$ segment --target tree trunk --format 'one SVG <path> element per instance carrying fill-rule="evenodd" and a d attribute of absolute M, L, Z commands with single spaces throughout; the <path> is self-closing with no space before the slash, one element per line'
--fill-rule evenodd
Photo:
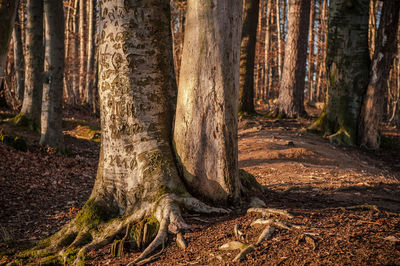
<path fill-rule="evenodd" d="M 86 31 L 85 33 L 86 25 L 86 1 L 84 0 L 79 0 L 79 55 L 79 102 L 82 102 L 84 98 L 85 89 L 86 81 L 86 71 L 87 67 L 86 54 L 87 49 L 86 42 Z"/>
<path fill-rule="evenodd" d="M 16 123 L 27 126 L 32 130 L 40 130 L 41 109 L 42 103 L 43 79 L 44 45 L 43 47 L 43 1 L 29 0 L 27 2 L 27 13 L 26 40 L 25 69 L 25 87 L 23 105 L 20 114 L 15 119 Z"/>
<path fill-rule="evenodd" d="M 361 109 L 360 120 L 358 131 L 358 140 L 360 145 L 372 149 L 378 149 L 380 145 L 379 124 L 383 117 L 384 101 L 386 86 L 393 60 L 396 54 L 398 38 L 397 33 L 399 17 L 400 5 L 400 1 L 385 1 L 383 5 L 375 46 L 370 73 L 370 79 L 366 94 L 363 100 L 363 105 Z"/>
<path fill-rule="evenodd" d="M 96 4 L 96 0 L 89 0 L 88 15 L 88 33 L 87 52 L 88 58 L 87 62 L 86 81 L 86 93 L 85 100 L 92 109 L 94 105 L 94 87 L 93 89 L 94 83 L 94 74 L 95 52 L 95 30 L 96 10 L 95 12 Z"/>
<path fill-rule="evenodd" d="M 78 16 L 79 0 L 74 0 L 74 10 L 72 18 L 72 25 L 73 39 L 71 43 L 72 65 L 70 68 L 72 73 L 71 77 L 72 81 L 72 89 L 74 97 L 71 101 L 73 104 L 77 104 L 80 100 L 79 87 L 78 66 L 79 64 L 78 39 L 79 21 Z"/>
<path fill-rule="evenodd" d="M 21 29 L 20 16 L 16 14 L 16 22 L 14 26 L 13 36 L 14 44 L 14 60 L 16 75 L 16 85 L 17 83 L 16 92 L 17 96 L 20 101 L 24 100 L 23 99 L 24 93 L 24 81 L 25 77 L 24 68 L 24 61 L 23 46 L 21 33 Z"/>
<path fill-rule="evenodd" d="M 266 15 L 266 20 L 265 41 L 265 50 L 264 48 L 265 54 L 265 69 L 264 90 L 266 93 L 261 93 L 261 98 L 265 100 L 265 98 L 267 98 L 267 102 L 269 97 L 265 97 L 265 95 L 269 93 L 271 86 L 270 87 L 272 77 L 271 72 L 272 67 L 271 52 L 270 53 L 271 47 L 271 37 L 272 33 L 271 28 L 272 4 L 272 0 L 267 0 Z"/>
<path fill-rule="evenodd" d="M 187 29 L 192 29 L 186 32 L 185 37 L 181 67 L 174 135 L 174 143 L 178 160 L 186 183 L 192 193 L 208 200 L 221 203 L 234 202 L 239 199 L 240 185 L 238 175 L 238 168 L 237 117 L 238 111 L 237 96 L 239 75 L 240 45 L 240 31 L 242 4 L 242 0 L 209 0 L 205 2 L 196 0 L 188 0 Z"/>
<path fill-rule="evenodd" d="M 64 95 L 68 103 L 73 103 L 73 102 L 75 98 L 73 87 L 71 85 L 71 68 L 72 70 L 71 65 L 70 46 L 71 32 L 73 28 L 72 15 L 71 15 L 74 9 L 74 0 L 68 0 L 67 5 L 67 11 L 65 23 L 65 45 L 64 68 L 63 87 Z"/>
<path fill-rule="evenodd" d="M 62 129 L 62 111 L 63 89 L 64 59 L 64 18 L 63 5 L 61 1 L 45 0 L 44 3 L 45 25 L 45 39 L 46 43 L 45 48 L 45 62 L 44 66 L 45 74 L 43 86 L 43 95 L 41 121 L 41 133 L 40 144 L 43 145 L 52 147 L 62 152 L 64 151 L 64 139 Z"/>
<path fill-rule="evenodd" d="M 280 81 L 282 77 L 282 70 L 283 66 L 282 62 L 283 60 L 282 45 L 281 26 L 281 3 L 280 5 L 281 0 L 276 0 L 276 10 L 277 38 L 277 61 L 278 77 L 278 81 Z"/>
<path fill-rule="evenodd" d="M 280 83 L 279 94 L 277 105 L 277 113 L 287 117 L 296 117 L 305 115 L 304 100 L 305 73 L 306 69 L 307 51 L 308 37 L 310 10 L 310 4 L 309 0 L 294 0 L 290 1 L 288 38 L 287 38 L 285 52 L 284 67 Z"/>
<path fill-rule="evenodd" d="M 17 11 L 18 1 L 16 0 L 0 0 L 0 86 L 2 83 L 3 77 L 6 65 L 8 50 L 11 38 L 14 22 L 15 24 L 15 16 Z"/>
<path fill-rule="evenodd" d="M 240 113 L 251 114 L 255 113 L 254 104 L 254 70 L 257 27 L 259 10 L 259 0 L 245 0 L 244 5 L 244 15 L 242 31 L 241 44 L 240 67 L 239 90 L 239 105 L 238 109 Z"/>
<path fill-rule="evenodd" d="M 207 213 L 227 213 L 223 209 L 211 207 L 194 198 L 188 193 L 177 172 L 172 147 L 172 128 L 176 90 L 174 78 L 169 6 L 169 0 L 155 0 L 137 1 L 117 0 L 100 2 L 99 86 L 102 134 L 101 149 L 97 177 L 91 196 L 77 217 L 52 237 L 41 248 L 54 251 L 61 248 L 78 249 L 75 265 L 81 262 L 86 252 L 106 245 L 122 234 L 127 233 L 123 239 L 115 241 L 112 249 L 122 251 L 127 241 L 136 247 L 145 249 L 135 262 L 141 261 L 159 246 L 164 244 L 168 232 L 178 234 L 189 227 L 182 218 L 180 208 Z M 239 29 L 237 34 L 237 54 L 235 54 L 235 69 L 238 73 L 239 47 Z M 237 97 L 231 103 L 237 109 Z M 61 254 L 67 259 L 68 253 L 65 249 Z M 224 149 L 220 143 L 217 150 Z M 232 76 L 227 76 L 227 80 L 231 81 Z"/>
<path fill-rule="evenodd" d="M 316 7 L 315 0 L 310 0 L 310 11 L 309 36 L 308 59 L 308 75 L 307 73 L 308 81 L 308 99 L 309 103 L 314 101 L 314 74 L 315 70 L 314 57 L 314 37 L 315 15 L 315 9 Z"/>
<path fill-rule="evenodd" d="M 324 134 L 329 136 L 330 141 L 334 143 L 352 145 L 356 144 L 357 126 L 362 103 L 362 98 L 365 93 L 369 79 L 369 68 L 370 64 L 368 42 L 368 27 L 369 11 L 368 13 L 369 0 L 350 1 L 346 0 L 340 0 L 331 2 L 329 12 L 327 55 L 326 63 L 328 80 L 328 91 L 327 102 L 324 110 L 318 120 L 312 125 L 310 129 L 320 131 Z"/>

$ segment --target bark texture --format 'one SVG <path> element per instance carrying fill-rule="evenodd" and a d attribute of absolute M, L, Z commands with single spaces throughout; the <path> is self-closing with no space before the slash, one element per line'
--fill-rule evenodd
<path fill-rule="evenodd" d="M 97 176 L 91 196 L 77 217 L 60 231 L 50 238 L 46 248 L 52 250 L 64 249 L 61 253 L 67 259 L 69 250 L 78 248 L 75 264 L 80 262 L 86 252 L 108 244 L 117 238 L 112 247 L 114 255 L 123 253 L 125 240 L 135 247 L 144 250 L 135 262 L 141 261 L 159 246 L 164 244 L 168 232 L 180 235 L 181 231 L 188 228 L 181 215 L 181 206 L 189 210 L 203 212 L 227 212 L 222 209 L 210 207 L 190 196 L 180 178 L 177 171 L 171 146 L 174 105 L 176 98 L 176 86 L 174 78 L 169 4 L 169 0 L 146 0 L 142 1 L 126 0 L 109 1 L 103 0 L 100 4 L 99 85 L 102 135 L 100 156 Z"/>
<path fill-rule="evenodd" d="M 251 114 L 255 113 L 254 104 L 254 73 L 255 55 L 257 27 L 259 11 L 259 0 L 244 0 L 244 6 L 243 21 L 241 43 L 240 66 L 239 93 L 239 112 Z"/>
<path fill-rule="evenodd" d="M 281 115 L 288 117 L 296 117 L 305 115 L 304 100 L 305 75 L 306 71 L 307 50 L 310 12 L 310 0 L 290 0 L 288 22 L 288 34 L 286 43 L 284 63 L 282 77 L 280 82 L 279 95 L 276 112 Z"/>
<path fill-rule="evenodd" d="M 364 96 L 369 80 L 369 69 L 370 63 L 368 43 L 368 38 L 369 0 L 359 0 L 357 1 L 341 0 L 330 2 L 329 13 L 326 68 L 327 66 L 328 90 L 326 100 L 325 108 L 318 120 L 311 126 L 310 130 L 317 130 L 328 136 L 331 142 L 340 144 L 355 145 L 356 139 L 359 115 L 361 109 L 363 94 Z"/>
<path fill-rule="evenodd" d="M 385 1 L 383 4 L 381 16 L 375 44 L 370 73 L 370 79 L 366 93 L 364 97 L 363 104 L 361 111 L 358 135 L 360 145 L 372 149 L 378 149 L 380 145 L 379 124 L 383 117 L 384 101 L 384 97 L 388 79 L 393 60 L 396 54 L 398 38 L 397 32 L 399 21 L 400 1 Z"/>
<path fill-rule="evenodd" d="M 21 31 L 21 24 L 20 17 L 17 13 L 16 18 L 16 22 L 14 26 L 13 37 L 14 45 L 13 43 L 14 53 L 14 62 L 16 70 L 16 82 L 17 86 L 16 90 L 17 94 L 19 100 L 23 101 L 24 91 L 24 81 L 25 77 L 24 68 L 24 60 L 23 47 Z"/>
<path fill-rule="evenodd" d="M 85 98 L 86 102 L 89 106 L 93 108 L 94 106 L 94 83 L 95 78 L 94 77 L 95 50 L 95 33 L 96 13 L 95 8 L 96 10 L 96 0 L 89 0 L 88 13 L 88 33 L 87 52 L 88 58 L 87 62 L 86 79 L 86 93 Z"/>
<path fill-rule="evenodd" d="M 16 117 L 16 123 L 26 124 L 25 123 L 27 117 L 29 127 L 34 130 L 40 129 L 41 110 L 42 102 L 43 80 L 44 47 L 43 44 L 43 1 L 29 0 L 27 2 L 27 14 L 26 37 L 25 71 L 25 87 L 23 105 L 19 116 Z"/>
<path fill-rule="evenodd" d="M 17 12 L 18 0 L 0 0 L 0 85 L 1 85 L 6 65 L 8 50 L 9 45 L 15 20 L 16 10 Z"/>
<path fill-rule="evenodd" d="M 43 94 L 41 120 L 41 133 L 40 144 L 43 145 L 55 148 L 62 152 L 64 151 L 64 141 L 62 129 L 62 110 L 63 88 L 64 60 L 64 32 L 64 18 L 63 5 L 61 1 L 45 0 L 44 3 L 45 25 L 45 66 L 44 64 L 45 75 L 43 85 Z"/>
<path fill-rule="evenodd" d="M 231 201 L 237 201 L 239 197 L 240 185 L 238 174 L 238 148 L 237 123 L 238 105 L 237 101 L 239 78 L 239 58 L 241 30 L 240 30 L 242 6 L 242 0 L 208 0 L 204 1 L 188 0 L 187 22 L 180 73 L 177 107 L 174 130 L 174 143 L 178 160 L 186 183 L 192 193 L 208 200 L 225 204 Z"/>
<path fill-rule="evenodd" d="M 80 102 L 84 99 L 84 95 L 86 82 L 86 74 L 85 76 L 87 66 L 86 55 L 87 48 L 86 43 L 85 25 L 86 21 L 86 11 L 87 1 L 81 0 L 79 0 L 79 94 Z"/>

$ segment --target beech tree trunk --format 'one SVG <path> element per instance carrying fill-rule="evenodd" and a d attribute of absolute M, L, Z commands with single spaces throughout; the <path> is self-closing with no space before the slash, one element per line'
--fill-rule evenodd
<path fill-rule="evenodd" d="M 86 81 L 86 75 L 85 75 L 87 67 L 86 54 L 87 49 L 86 42 L 85 21 L 86 23 L 86 7 L 87 3 L 83 0 L 79 0 L 79 55 L 79 102 L 82 102 L 84 98 L 85 89 Z"/>
<path fill-rule="evenodd" d="M 72 85 L 73 97 L 71 101 L 73 104 L 77 104 L 80 100 L 79 87 L 79 68 L 78 70 L 79 62 L 79 53 L 78 49 L 79 45 L 78 39 L 79 23 L 78 15 L 79 1 L 81 0 L 74 0 L 74 11 L 72 17 L 72 25 L 73 39 L 71 43 L 72 65 L 70 68 L 72 73 L 71 77 L 72 83 L 71 81 Z"/>
<path fill-rule="evenodd" d="M 315 70 L 314 57 L 314 42 L 314 38 L 315 13 L 316 5 L 315 0 L 310 0 L 310 12 L 309 35 L 308 58 L 308 75 L 307 73 L 308 81 L 308 101 L 313 103 L 314 99 L 314 74 Z"/>
<path fill-rule="evenodd" d="M 284 64 L 282 76 L 279 89 L 279 95 L 276 112 L 280 115 L 288 117 L 305 116 L 304 99 L 305 76 L 306 70 L 307 50 L 310 10 L 310 0 L 291 0 L 290 3 L 288 21 L 289 24 L 287 41 L 286 42 Z"/>
<path fill-rule="evenodd" d="M 329 13 L 328 30 L 327 57 L 326 63 L 328 80 L 328 95 L 324 110 L 318 120 L 309 129 L 321 131 L 325 135 L 329 136 L 330 141 L 339 144 L 356 145 L 357 129 L 362 102 L 369 80 L 369 69 L 370 63 L 368 41 L 369 0 L 350 1 L 346 0 L 338 0 L 330 3 Z"/>
<path fill-rule="evenodd" d="M 221 203 L 235 202 L 239 199 L 240 185 L 238 174 L 238 147 L 237 124 L 238 106 L 237 102 L 239 74 L 242 0 L 209 0 L 205 1 L 189 0 L 187 12 L 187 29 L 185 36 L 181 66 L 174 134 L 174 143 L 177 156 L 185 182 L 191 192 L 208 200 Z"/>
<path fill-rule="evenodd" d="M 242 31 L 241 44 L 240 67 L 239 90 L 239 106 L 238 108 L 239 112 L 250 114 L 255 113 L 254 104 L 254 71 L 257 27 L 259 10 L 259 0 L 244 0 L 244 14 Z"/>
<path fill-rule="evenodd" d="M 384 101 L 384 97 L 388 78 L 393 61 L 396 54 L 398 38 L 397 34 L 399 18 L 400 5 L 400 1 L 385 1 L 383 4 L 381 16 L 375 44 L 370 73 L 370 79 L 361 110 L 358 136 L 360 145 L 372 149 L 378 149 L 380 145 L 379 124 L 383 117 Z"/>
<path fill-rule="evenodd" d="M 45 62 L 44 66 L 45 74 L 43 85 L 43 94 L 41 120 L 41 133 L 40 144 L 43 145 L 55 148 L 62 152 L 64 151 L 64 140 L 62 130 L 62 111 L 63 89 L 64 61 L 64 18 L 63 5 L 62 1 L 46 0 L 44 2 L 45 26 Z"/>
<path fill-rule="evenodd" d="M 82 262 L 85 252 L 104 246 L 126 232 L 125 237 L 114 242 L 112 250 L 117 250 L 121 256 L 126 240 L 139 249 L 146 248 L 135 262 L 141 261 L 159 246 L 165 243 L 168 232 L 176 234 L 182 241 L 182 231 L 188 228 L 181 215 L 181 208 L 199 212 L 212 213 L 227 213 L 224 209 L 211 207 L 192 197 L 187 191 L 177 171 L 172 148 L 172 127 L 176 96 L 176 84 L 174 78 L 169 4 L 169 0 L 149 0 L 139 1 L 115 0 L 117 1 L 100 1 L 99 80 L 100 108 L 102 134 L 101 149 L 97 176 L 91 196 L 77 217 L 52 237 L 41 248 L 53 250 L 65 249 L 61 252 L 66 260 L 69 250 L 79 248 L 75 264 Z M 228 49 L 223 49 L 223 56 L 229 56 L 234 62 L 236 77 L 226 75 L 226 80 L 230 82 L 235 77 L 234 90 L 238 88 L 240 30 L 235 31 L 235 55 Z M 232 98 L 231 105 L 235 108 L 233 126 L 237 117 L 237 98 Z M 230 48 L 230 40 L 225 40 L 225 48 Z M 229 16 L 227 1 L 225 6 L 227 13 L 219 15 Z M 213 56 L 206 53 L 201 55 L 207 58 Z M 224 149 L 223 143 L 214 148 Z M 202 47 L 207 51 L 209 44 Z M 220 33 L 227 33 L 225 27 Z M 189 37 L 196 33 L 195 28 L 191 28 L 194 32 Z M 236 127 L 232 127 L 232 132 L 236 132 Z M 241 8 L 236 2 L 235 7 Z"/>
<path fill-rule="evenodd" d="M 16 22 L 14 26 L 13 37 L 14 45 L 13 43 L 14 53 L 14 60 L 16 75 L 16 85 L 17 83 L 16 92 L 17 96 L 20 101 L 24 100 L 23 99 L 24 93 L 24 81 L 25 77 L 24 68 L 24 60 L 23 47 L 21 31 L 21 24 L 20 17 L 17 13 L 16 18 Z"/>
<path fill-rule="evenodd" d="M 27 14 L 26 37 L 25 71 L 25 87 L 23 105 L 20 114 L 15 118 L 17 123 L 26 124 L 33 130 L 40 130 L 41 109 L 42 103 L 43 79 L 44 47 L 43 42 L 43 1 L 31 0 L 27 0 Z"/>
<path fill-rule="evenodd" d="M 6 65 L 8 50 L 11 38 L 14 22 L 15 24 L 15 18 L 17 10 L 18 2 L 17 0 L 0 0 L 0 86 L 1 86 Z"/>
<path fill-rule="evenodd" d="M 94 106 L 94 78 L 94 74 L 95 52 L 95 36 L 96 10 L 95 12 L 96 4 L 96 0 L 89 0 L 88 15 L 88 34 L 87 51 L 88 61 L 87 59 L 86 82 L 86 93 L 85 97 L 86 103 L 88 103 L 91 108 L 95 107 Z"/>

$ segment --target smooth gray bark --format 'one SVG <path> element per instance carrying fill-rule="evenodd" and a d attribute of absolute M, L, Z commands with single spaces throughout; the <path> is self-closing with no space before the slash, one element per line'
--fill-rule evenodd
<path fill-rule="evenodd" d="M 95 34 L 96 12 L 96 0 L 89 0 L 88 13 L 88 32 L 87 53 L 88 57 L 87 59 L 86 82 L 85 89 L 86 87 L 86 93 L 85 98 L 86 102 L 89 106 L 93 108 L 94 104 L 94 100 L 95 98 L 93 94 L 95 90 L 93 88 L 95 83 L 94 80 L 94 75 L 95 53 Z"/>
<path fill-rule="evenodd" d="M 27 14 L 26 37 L 25 71 L 25 87 L 23 105 L 20 113 L 20 117 L 24 116 L 28 118 L 31 129 L 39 129 L 40 127 L 41 110 L 42 102 L 43 78 L 44 49 L 43 40 L 43 1 L 31 0 L 27 0 Z"/>
<path fill-rule="evenodd" d="M 64 18 L 63 5 L 61 1 L 45 0 L 44 3 L 45 25 L 45 62 L 44 66 L 45 74 L 43 86 L 43 94 L 41 120 L 41 133 L 40 144 L 55 148 L 62 152 L 64 151 L 64 139 L 62 129 L 62 111 L 63 89 L 64 61 Z"/>
<path fill-rule="evenodd" d="M 186 183 L 192 193 L 208 200 L 225 204 L 231 201 L 237 201 L 239 197 L 240 185 L 238 174 L 238 141 L 237 131 L 239 68 L 240 52 L 242 0 L 210 0 L 204 1 L 188 0 L 187 22 L 180 73 L 176 116 L 174 130 L 174 143 L 180 167 Z"/>
<path fill-rule="evenodd" d="M 21 23 L 19 14 L 17 14 L 16 17 L 16 22 L 14 26 L 13 36 L 14 60 L 16 75 L 16 82 L 17 86 L 16 91 L 18 98 L 21 102 L 23 100 L 24 92 L 24 88 L 25 84 L 24 83 L 25 79 L 24 66 L 24 61 L 23 46 L 21 32 Z"/>

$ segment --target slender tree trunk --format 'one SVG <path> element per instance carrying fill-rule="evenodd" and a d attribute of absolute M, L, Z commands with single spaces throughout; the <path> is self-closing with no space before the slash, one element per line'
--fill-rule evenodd
<path fill-rule="evenodd" d="M 278 81 L 280 81 L 282 76 L 282 70 L 283 66 L 282 61 L 283 55 L 282 51 L 282 47 L 281 24 L 281 3 L 280 5 L 281 0 L 276 0 L 276 14 L 277 34 L 277 61 L 278 77 Z M 286 21 L 282 22 L 285 23 L 285 22 Z"/>
<path fill-rule="evenodd" d="M 62 152 L 64 151 L 64 139 L 62 129 L 62 110 L 63 88 L 64 62 L 64 18 L 63 5 L 62 1 L 46 0 L 44 2 L 45 26 L 45 38 L 46 42 L 45 49 L 45 62 L 44 66 L 45 74 L 43 86 L 43 95 L 41 119 L 41 133 L 40 144 L 43 145 L 55 148 Z"/>
<path fill-rule="evenodd" d="M 0 86 L 2 83 L 3 77 L 6 65 L 8 50 L 11 38 L 17 10 L 18 2 L 17 0 L 0 0 Z"/>
<path fill-rule="evenodd" d="M 338 0 L 330 3 L 329 16 L 327 54 L 327 60 L 328 92 L 327 101 L 325 108 L 320 117 L 310 129 L 320 130 L 323 134 L 328 135 L 331 142 L 342 144 L 352 145 L 356 144 L 357 126 L 362 103 L 362 98 L 366 90 L 369 79 L 369 68 L 370 64 L 368 42 L 368 27 L 369 11 L 368 13 L 369 0 L 362 0 L 350 2 L 346 0 Z"/>
<path fill-rule="evenodd" d="M 376 24 L 377 0 L 370 0 L 369 5 L 369 36 L 368 34 L 369 39 L 368 41 L 370 46 L 369 50 L 371 61 L 373 56 L 375 48 L 375 40 Z"/>
<path fill-rule="evenodd" d="M 310 10 L 309 37 L 308 58 L 308 75 L 307 73 L 308 81 L 308 98 L 309 102 L 313 102 L 314 100 L 314 85 L 313 87 L 315 67 L 314 62 L 314 37 L 315 15 L 315 0 L 310 0 Z"/>
<path fill-rule="evenodd" d="M 383 5 L 375 46 L 370 73 L 370 81 L 365 95 L 363 101 L 363 105 L 361 109 L 358 137 L 359 144 L 368 148 L 374 149 L 378 149 L 380 145 L 379 124 L 383 117 L 384 101 L 384 96 L 387 82 L 394 57 L 396 54 L 398 38 L 397 33 L 399 17 L 400 5 L 400 1 L 385 1 Z"/>
<path fill-rule="evenodd" d="M 87 62 L 86 53 L 87 49 L 86 42 L 86 34 L 85 30 L 86 22 L 86 5 L 87 5 L 85 0 L 79 0 L 79 55 L 79 102 L 82 102 L 84 99 L 86 80 L 86 76 Z"/>
<path fill-rule="evenodd" d="M 16 22 L 14 26 L 13 36 L 14 44 L 14 60 L 16 75 L 16 82 L 17 86 L 16 88 L 16 92 L 18 99 L 18 100 L 22 101 L 23 100 L 24 92 L 24 81 L 25 77 L 24 68 L 24 61 L 23 46 L 21 32 L 21 28 L 20 17 L 17 13 L 16 18 Z"/>
<path fill-rule="evenodd" d="M 272 74 L 272 63 L 270 51 L 271 41 L 271 27 L 272 5 L 272 0 L 267 0 L 266 16 L 266 20 L 265 41 L 265 69 L 264 90 L 265 92 L 269 92 L 271 87 L 270 86 L 272 77 L 271 72 Z M 266 97 L 264 93 L 262 93 L 261 97 L 264 101 Z"/>
<path fill-rule="evenodd" d="M 22 125 L 28 125 L 33 130 L 40 130 L 40 124 L 42 100 L 43 82 L 43 67 L 44 57 L 43 34 L 43 1 L 29 0 L 27 2 L 27 13 L 26 40 L 25 69 L 25 87 L 23 105 L 20 114 L 15 118 L 16 122 Z"/>
<path fill-rule="evenodd" d="M 257 28 L 259 9 L 259 0 L 245 0 L 244 5 L 244 15 L 242 31 L 241 44 L 240 67 L 239 90 L 239 106 L 238 108 L 239 112 L 248 113 L 248 114 L 255 113 L 254 104 L 254 75 L 255 53 L 257 32 Z"/>
<path fill-rule="evenodd" d="M 290 0 L 289 21 L 289 29 L 286 43 L 284 67 L 281 82 L 280 80 L 279 96 L 277 104 L 277 113 L 284 116 L 291 117 L 296 117 L 305 115 L 304 100 L 305 74 L 306 69 L 308 34 L 309 27 L 310 5 L 309 0 Z"/>
<path fill-rule="evenodd" d="M 88 60 L 87 60 L 86 83 L 86 94 L 85 98 L 90 107 L 94 107 L 94 94 L 93 96 L 94 88 L 93 89 L 94 81 L 94 74 L 95 52 L 95 28 L 96 10 L 95 12 L 96 4 L 96 0 L 89 0 L 88 15 L 88 33 L 87 52 Z"/>
<path fill-rule="evenodd" d="M 212 201 L 222 203 L 231 201 L 235 202 L 239 199 L 240 185 L 238 175 L 237 115 L 238 111 L 237 96 L 239 76 L 240 44 L 240 28 L 242 5 L 242 0 L 208 0 L 204 2 L 196 0 L 188 0 L 187 29 L 192 29 L 186 32 L 181 67 L 174 135 L 174 143 L 178 160 L 184 176 L 185 182 L 193 193 Z"/>
<path fill-rule="evenodd" d="M 79 65 L 78 39 L 79 21 L 78 16 L 79 0 L 74 0 L 74 9 L 72 20 L 72 25 L 73 39 L 71 45 L 72 63 L 72 67 L 71 65 L 70 69 L 72 73 L 71 77 L 72 81 L 72 87 L 74 98 L 72 99 L 72 103 L 77 104 L 80 100 L 79 87 L 78 80 L 79 82 L 78 72 L 79 70 L 77 66 Z"/>
<path fill-rule="evenodd" d="M 71 68 L 70 51 L 69 46 L 70 48 L 71 30 L 73 29 L 71 15 L 74 9 L 74 0 L 69 0 L 67 6 L 67 13 L 65 23 L 65 43 L 64 70 L 63 85 L 63 89 L 65 97 L 66 98 L 68 103 L 73 103 L 73 99 L 75 99 L 75 97 L 73 89 L 71 85 L 71 78 L 70 80 L 71 74 Z"/>

